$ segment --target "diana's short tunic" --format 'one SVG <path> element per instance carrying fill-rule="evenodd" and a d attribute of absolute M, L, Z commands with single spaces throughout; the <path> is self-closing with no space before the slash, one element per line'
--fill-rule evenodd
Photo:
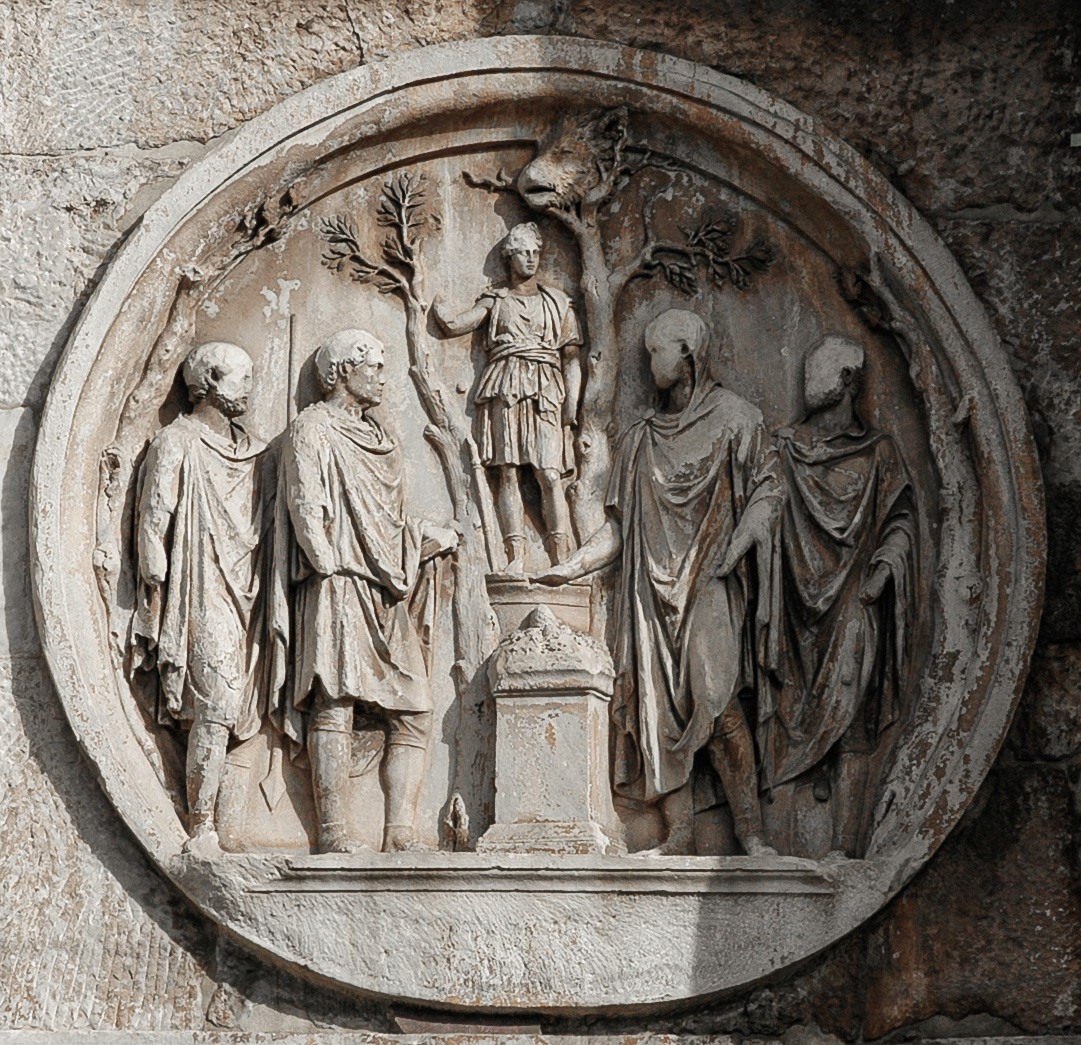
<path fill-rule="evenodd" d="M 562 413 L 566 392 L 561 363 L 562 352 L 582 343 L 572 301 L 559 289 L 543 286 L 537 294 L 522 297 L 503 289 L 486 291 L 482 298 L 491 298 L 487 364 L 481 378 L 475 400 L 480 458 L 485 465 L 524 465 L 563 472 L 572 462 L 565 462 Z"/>

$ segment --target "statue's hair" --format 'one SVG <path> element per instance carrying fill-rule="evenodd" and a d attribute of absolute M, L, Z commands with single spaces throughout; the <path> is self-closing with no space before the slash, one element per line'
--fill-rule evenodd
<path fill-rule="evenodd" d="M 709 342 L 709 329 L 705 321 L 696 313 L 689 310 L 672 308 L 657 315 L 646 327 L 644 337 L 647 342 L 655 338 L 661 329 L 666 329 L 685 344 L 689 356 L 698 364 L 701 362 Z"/>
<path fill-rule="evenodd" d="M 516 225 L 510 230 L 503 243 L 501 253 L 504 258 L 508 257 L 513 251 L 526 245 L 527 238 L 533 242 L 540 252 L 544 247 L 544 241 L 539 228 L 535 222 L 524 222 Z"/>
<path fill-rule="evenodd" d="M 192 403 L 200 403 L 220 378 L 223 370 L 228 371 L 245 362 L 250 366 L 251 360 L 247 353 L 237 345 L 228 342 L 214 341 L 198 345 L 189 352 L 182 365 L 182 374 Z"/>
<path fill-rule="evenodd" d="M 347 366 L 363 366 L 374 353 L 382 354 L 385 346 L 370 332 L 359 329 L 346 329 L 338 332 L 327 338 L 316 352 L 314 362 L 320 384 L 325 394 L 331 393 L 342 377 Z"/>
<path fill-rule="evenodd" d="M 864 371 L 866 354 L 863 347 L 857 341 L 842 335 L 827 335 L 814 345 L 805 358 L 804 368 L 805 384 L 815 369 L 828 368 L 832 372 L 836 372 L 836 380 L 843 380 L 846 370 L 848 374 L 847 384 L 854 394 L 859 391 Z"/>

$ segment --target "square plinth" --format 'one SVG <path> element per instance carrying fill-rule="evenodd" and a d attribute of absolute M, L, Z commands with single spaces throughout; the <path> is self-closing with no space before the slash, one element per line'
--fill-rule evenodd
<path fill-rule="evenodd" d="M 608 775 L 608 698 L 590 690 L 537 694 L 496 694 L 496 821 L 479 841 L 478 850 L 512 852 L 613 853 L 625 850 L 613 808 Z"/>

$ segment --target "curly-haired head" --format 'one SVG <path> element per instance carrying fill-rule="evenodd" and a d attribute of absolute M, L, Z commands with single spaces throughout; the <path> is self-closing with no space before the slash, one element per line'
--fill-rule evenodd
<path fill-rule="evenodd" d="M 544 241 L 538 226 L 535 222 L 524 222 L 516 225 L 510 230 L 503 243 L 501 251 L 503 257 L 507 259 L 514 251 L 534 246 L 539 251 L 543 251 Z"/>
<path fill-rule="evenodd" d="M 316 353 L 314 362 L 320 385 L 325 395 L 329 395 L 344 375 L 347 367 L 361 366 L 382 357 L 385 345 L 368 331 L 357 329 L 347 329 L 334 334 L 325 340 Z"/>
<path fill-rule="evenodd" d="M 252 365 L 250 357 L 243 349 L 232 343 L 214 341 L 198 345 L 189 352 L 182 365 L 182 375 L 192 403 L 200 403 L 224 375 L 237 368 L 246 368 L 250 371 Z"/>

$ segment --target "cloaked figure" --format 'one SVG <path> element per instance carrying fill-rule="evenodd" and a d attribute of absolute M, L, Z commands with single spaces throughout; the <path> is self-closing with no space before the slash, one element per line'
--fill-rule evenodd
<path fill-rule="evenodd" d="M 434 621 L 435 591 L 429 561 L 457 548 L 458 532 L 405 514 L 401 449 L 372 412 L 381 403 L 385 384 L 383 344 L 365 330 L 345 330 L 332 335 L 317 351 L 314 363 L 324 398 L 303 410 L 288 429 L 282 443 L 275 537 L 274 591 L 271 603 L 271 630 L 274 642 L 273 719 L 296 746 L 306 743 L 311 762 L 319 852 L 356 852 L 366 847 L 350 838 L 346 809 L 355 708 L 382 723 L 386 738 L 380 769 L 385 805 L 383 851 L 423 847 L 416 834 L 417 805 L 427 763 L 433 716 L 428 641 Z"/>
<path fill-rule="evenodd" d="M 751 856 L 777 855 L 763 835 L 753 736 L 740 697 L 756 691 L 770 660 L 777 522 L 784 498 L 777 453 L 758 409 L 722 386 L 710 373 L 707 325 L 696 313 L 673 309 L 660 314 L 646 327 L 645 340 L 660 406 L 627 430 L 617 447 L 606 501 L 607 521 L 568 561 L 535 575 L 536 582 L 554 584 L 575 580 L 619 559 L 621 566 L 614 621 L 617 684 L 612 706 L 614 791 L 632 800 L 659 806 L 667 834 L 660 846 L 641 855 L 694 853 L 693 770 L 697 753 L 704 750 L 723 785 L 740 845 Z"/>
<path fill-rule="evenodd" d="M 864 351 L 855 341 L 830 335 L 813 348 L 805 361 L 806 416 L 800 424 L 775 433 L 789 496 L 782 519 L 784 624 L 779 666 L 782 685 L 775 705 L 759 727 L 763 787 L 770 791 L 818 768 L 815 797 L 832 799 L 833 848 L 856 858 L 864 852 L 874 794 L 871 772 L 883 733 L 899 718 L 899 692 L 914 615 L 917 525 L 912 482 L 894 438 L 863 424 L 856 409 L 864 368 Z"/>
<path fill-rule="evenodd" d="M 246 411 L 252 383 L 252 359 L 237 345 L 212 341 L 195 347 L 184 360 L 183 375 L 194 408 L 158 432 L 150 445 L 140 476 L 136 513 L 138 600 L 132 628 L 134 669 L 158 671 L 162 696 L 158 717 L 188 725 L 186 776 L 190 839 L 185 848 L 205 857 L 221 853 L 214 819 L 228 740 L 244 741 L 258 733 L 265 705 L 261 579 L 273 488 L 272 464 L 263 443 L 246 432 L 239 422 Z"/>

